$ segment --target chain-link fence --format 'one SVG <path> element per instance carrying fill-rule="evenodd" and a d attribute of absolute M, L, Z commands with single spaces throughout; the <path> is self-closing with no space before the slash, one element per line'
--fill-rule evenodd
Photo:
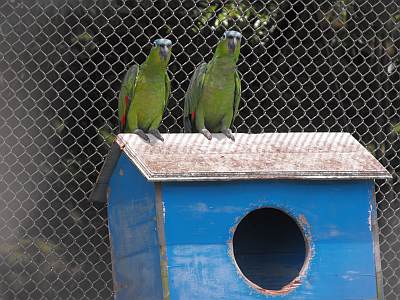
<path fill-rule="evenodd" d="M 386 299 L 400 299 L 400 181 L 400 98 L 399 57 L 400 35 L 400 10 L 398 0 L 330 0 L 300 1 L 278 0 L 267 1 L 105 0 L 0 0 L 0 292 L 0 299 L 112 299 L 111 262 L 107 226 L 106 209 L 102 204 L 90 204 L 87 199 L 117 127 L 117 97 L 121 78 L 129 65 L 143 62 L 154 38 L 167 37 L 174 41 L 173 54 L 169 68 L 173 92 L 161 128 L 161 132 L 182 132 L 183 95 L 195 66 L 203 60 L 209 61 L 214 47 L 225 30 L 231 28 L 241 31 L 243 35 L 239 68 L 242 78 L 242 98 L 240 116 L 235 120 L 234 127 L 238 132 L 348 131 L 370 150 L 393 175 L 393 181 L 377 181 L 377 193 L 382 263 Z"/>

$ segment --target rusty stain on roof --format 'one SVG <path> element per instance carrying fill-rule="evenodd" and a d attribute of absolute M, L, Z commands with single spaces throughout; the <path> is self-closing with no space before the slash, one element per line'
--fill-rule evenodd
<path fill-rule="evenodd" d="M 140 170 L 149 181 L 237 180 L 242 179 L 362 179 L 391 178 L 389 173 L 369 152 L 348 133 L 279 133 L 245 134 L 237 133 L 235 143 L 221 134 L 214 134 L 211 142 L 200 134 L 164 134 L 164 143 L 151 137 L 151 142 L 147 143 L 135 134 L 119 134 L 116 140 L 120 147 Z"/>

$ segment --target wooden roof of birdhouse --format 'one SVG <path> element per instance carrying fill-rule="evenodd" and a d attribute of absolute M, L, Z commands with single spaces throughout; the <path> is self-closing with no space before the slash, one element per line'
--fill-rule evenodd
<path fill-rule="evenodd" d="M 360 179 L 391 178 L 389 172 L 359 143 L 349 133 L 280 133 L 246 134 L 237 133 L 235 142 L 220 134 L 214 134 L 211 142 L 200 134 L 164 134 L 164 143 L 151 136 L 151 143 L 147 143 L 135 134 L 121 134 L 117 136 L 116 142 L 122 150 L 137 167 L 149 181 L 190 181 L 264 179 Z"/>

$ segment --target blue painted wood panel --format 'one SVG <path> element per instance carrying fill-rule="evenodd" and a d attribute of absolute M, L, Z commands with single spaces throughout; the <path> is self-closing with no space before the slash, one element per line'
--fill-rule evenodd
<path fill-rule="evenodd" d="M 376 281 L 370 219 L 373 181 L 248 181 L 237 182 L 164 183 L 162 189 L 165 212 L 165 231 L 168 261 L 168 271 L 171 300 L 202 299 L 260 299 L 359 300 L 376 299 Z M 299 286 L 287 295 L 275 296 L 261 294 L 247 284 L 239 273 L 230 255 L 229 245 L 233 235 L 232 229 L 248 212 L 261 207 L 275 207 L 287 212 L 302 223 L 311 236 L 312 257 L 305 277 Z"/>
<path fill-rule="evenodd" d="M 114 171 L 110 184 L 111 189 L 108 207 L 108 217 L 112 256 L 115 299 L 120 300 L 147 299 L 163 299 L 161 276 L 159 246 L 157 231 L 155 196 L 154 184 L 147 181 L 123 153 Z"/>

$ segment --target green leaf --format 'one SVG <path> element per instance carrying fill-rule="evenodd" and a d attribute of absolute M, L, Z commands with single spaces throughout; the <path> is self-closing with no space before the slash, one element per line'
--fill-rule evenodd
<path fill-rule="evenodd" d="M 398 124 L 392 124 L 392 131 L 397 134 L 400 135 L 400 123 L 396 123 Z"/>
<path fill-rule="evenodd" d="M 58 117 L 55 117 L 51 122 L 52 125 L 58 135 L 60 135 L 64 132 L 65 126 L 65 125 L 62 119 Z"/>
<path fill-rule="evenodd" d="M 103 127 L 98 130 L 99 133 L 102 137 L 105 142 L 110 145 L 112 144 L 115 138 L 115 135 L 107 128 Z"/>
<path fill-rule="evenodd" d="M 375 154 L 376 146 L 374 143 L 370 143 L 366 145 L 366 149 L 372 154 L 374 155 Z"/>
<path fill-rule="evenodd" d="M 74 37 L 73 37 L 71 41 L 74 43 L 77 42 L 83 43 L 84 44 L 91 41 L 93 38 L 93 37 L 90 33 L 86 32 L 84 32 Z"/>

